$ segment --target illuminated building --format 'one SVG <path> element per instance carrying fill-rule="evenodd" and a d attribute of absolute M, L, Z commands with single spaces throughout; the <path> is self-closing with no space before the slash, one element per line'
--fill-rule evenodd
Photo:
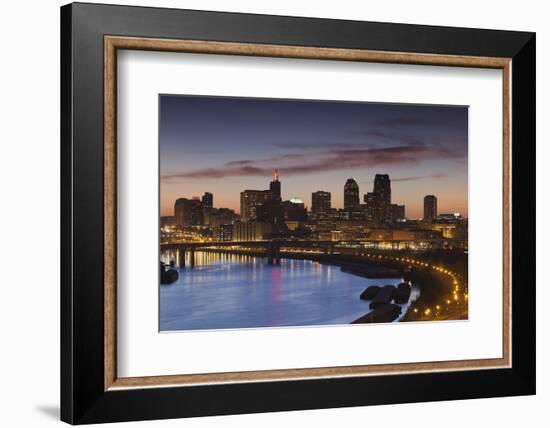
<path fill-rule="evenodd" d="M 391 204 L 391 217 L 393 222 L 403 220 L 405 219 L 405 205 Z"/>
<path fill-rule="evenodd" d="M 331 193 L 324 191 L 317 191 L 312 193 L 312 202 L 311 211 L 314 213 L 325 212 L 331 209 Z"/>
<path fill-rule="evenodd" d="M 347 220 L 345 221 L 339 221 L 335 222 L 331 231 L 331 240 L 336 241 L 355 240 L 359 240 L 368 238 L 369 227 L 368 229 L 367 224 L 364 220 Z"/>
<path fill-rule="evenodd" d="M 307 210 L 304 205 L 303 201 L 297 198 L 292 198 L 291 200 L 283 202 L 284 217 L 285 221 L 299 221 L 303 222 L 307 221 Z"/>
<path fill-rule="evenodd" d="M 184 227 L 196 225 L 201 225 L 203 222 L 203 206 L 201 201 L 196 199 L 180 198 L 176 200 L 174 207 L 174 213 L 176 225 L 179 227 Z"/>
<path fill-rule="evenodd" d="M 454 221 L 461 220 L 462 218 L 461 214 L 459 213 L 445 213 L 437 215 L 437 220 Z"/>
<path fill-rule="evenodd" d="M 442 237 L 441 231 L 423 230 L 392 230 L 392 239 L 395 241 L 419 241 L 423 240 L 428 241 L 440 241 Z"/>
<path fill-rule="evenodd" d="M 369 233 L 369 239 L 372 240 L 376 240 L 389 241 L 393 240 L 394 232 L 390 229 L 371 229 Z"/>
<path fill-rule="evenodd" d="M 437 221 L 439 222 L 433 222 L 431 226 L 432 230 L 441 232 L 443 237 L 446 238 L 450 239 L 455 238 L 455 232 L 457 229 L 457 224 L 455 223 L 443 222 Z"/>
<path fill-rule="evenodd" d="M 281 205 L 281 183 L 279 179 L 278 170 L 274 170 L 273 179 L 270 183 L 269 190 L 244 190 L 240 195 L 241 221 L 245 222 L 252 221 L 268 222 L 276 224 L 281 224 L 284 219 L 284 214 Z"/>
<path fill-rule="evenodd" d="M 213 208 L 213 194 L 209 192 L 205 192 L 201 199 L 202 203 L 205 208 Z"/>
<path fill-rule="evenodd" d="M 436 219 L 437 217 L 437 200 L 436 196 L 432 195 L 428 195 L 424 197 L 424 218 L 423 216 L 424 221 L 432 221 Z"/>
<path fill-rule="evenodd" d="M 287 225 L 288 230 L 293 231 L 295 231 L 300 226 L 300 222 L 296 221 L 285 221 L 286 227 Z"/>
<path fill-rule="evenodd" d="M 359 187 L 357 183 L 353 178 L 349 178 L 346 182 L 344 188 L 344 210 L 353 210 L 358 208 L 360 204 L 359 195 Z"/>
<path fill-rule="evenodd" d="M 273 200 L 277 201 L 281 201 L 281 183 L 279 180 L 279 175 L 277 170 L 276 168 L 273 174 L 273 179 L 270 183 L 270 189 L 272 196 Z"/>
<path fill-rule="evenodd" d="M 376 174 L 374 182 L 373 191 L 365 194 L 364 197 L 364 201 L 366 205 L 365 216 L 368 221 L 374 221 L 380 224 L 385 223 L 389 223 L 395 220 L 393 209 L 391 202 L 391 182 L 388 174 Z M 403 216 L 398 218 L 404 218 L 404 206 L 396 205 L 394 207 L 402 207 L 403 212 Z M 396 208 L 399 213 L 402 208 Z"/>
<path fill-rule="evenodd" d="M 364 200 L 366 207 L 366 218 L 369 222 L 370 221 L 374 220 L 375 212 L 375 195 L 373 192 L 369 192 L 364 195 Z"/>
<path fill-rule="evenodd" d="M 232 241 L 233 239 L 233 224 L 223 224 L 213 229 L 213 239 L 216 241 Z"/>
<path fill-rule="evenodd" d="M 330 240 L 335 241 L 352 241 L 359 240 L 367 238 L 367 232 L 362 232 L 346 231 L 338 229 L 331 231 Z"/>
<path fill-rule="evenodd" d="M 173 216 L 161 216 L 160 219 L 160 226 L 162 227 L 167 226 L 171 226 L 175 225 L 175 217 Z"/>
<path fill-rule="evenodd" d="M 373 192 L 374 196 L 374 208 L 373 212 L 374 216 L 374 220 L 380 223 L 392 221 L 391 202 L 391 188 L 390 179 L 388 174 L 376 174 L 375 176 Z"/>
<path fill-rule="evenodd" d="M 239 216 L 233 210 L 226 208 L 221 208 L 217 209 L 213 208 L 211 212 L 211 217 L 209 225 L 214 228 L 223 225 L 232 224 L 239 220 Z"/>
<path fill-rule="evenodd" d="M 451 239 L 456 239 L 467 240 L 468 232 L 468 220 L 457 214 L 444 214 L 438 215 L 436 219 L 431 222 L 431 229 L 441 232 L 444 238 Z"/>
<path fill-rule="evenodd" d="M 257 208 L 272 199 L 272 194 L 271 190 L 245 190 L 240 193 L 240 201 L 241 221 L 246 222 L 251 221 L 255 221 L 257 218 Z"/>
<path fill-rule="evenodd" d="M 317 233 L 320 239 L 330 240 L 331 234 L 331 230 L 334 229 L 335 222 L 336 222 L 340 219 L 340 215 L 339 210 L 332 208 L 326 211 L 322 211 L 315 213 L 311 213 L 311 221 L 308 222 L 307 227 L 311 230 Z"/>
<path fill-rule="evenodd" d="M 203 207 L 203 223 L 208 226 L 211 222 L 211 216 L 213 208 L 213 194 L 209 192 L 205 192 L 201 199 L 201 200 Z"/>
<path fill-rule="evenodd" d="M 256 207 L 256 216 L 255 220 L 259 222 L 263 222 L 272 224 L 277 225 L 282 225 L 285 219 L 285 215 L 283 205 L 280 200 L 269 198 L 264 202 Z"/>
<path fill-rule="evenodd" d="M 273 228 L 271 224 L 269 223 L 251 221 L 249 222 L 237 222 L 233 224 L 232 241 L 259 241 L 264 240 L 264 236 L 272 233 Z"/>
<path fill-rule="evenodd" d="M 339 218 L 341 220 L 350 221 L 365 220 L 365 218 L 366 210 L 365 205 L 360 205 L 356 207 L 351 209 L 345 210 L 341 210 Z"/>

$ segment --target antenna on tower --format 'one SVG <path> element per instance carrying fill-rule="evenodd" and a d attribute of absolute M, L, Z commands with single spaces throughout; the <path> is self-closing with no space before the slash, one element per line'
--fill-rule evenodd
<path fill-rule="evenodd" d="M 274 182 L 275 181 L 279 181 L 279 174 L 277 169 L 275 169 L 273 175 Z"/>

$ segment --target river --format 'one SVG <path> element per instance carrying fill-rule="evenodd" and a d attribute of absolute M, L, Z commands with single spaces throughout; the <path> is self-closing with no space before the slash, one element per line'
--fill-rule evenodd
<path fill-rule="evenodd" d="M 174 284 L 160 285 L 160 331 L 299 326 L 347 324 L 369 312 L 369 302 L 358 297 L 369 285 L 399 284 L 402 278 L 369 279 L 341 272 L 339 267 L 321 264 L 310 260 L 282 259 L 280 265 L 268 265 L 265 258 L 260 257 L 203 252 L 195 252 L 195 266 L 179 268 L 177 254 L 167 251 L 162 253 L 161 260 L 167 263 L 174 259 L 180 277 Z M 409 304 L 403 305 L 402 316 L 415 296 L 414 289 Z"/>

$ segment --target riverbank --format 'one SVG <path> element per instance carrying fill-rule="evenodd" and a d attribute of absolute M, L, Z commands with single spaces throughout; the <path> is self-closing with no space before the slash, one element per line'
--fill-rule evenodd
<path fill-rule="evenodd" d="M 400 278 L 409 281 L 420 289 L 420 296 L 411 306 L 401 321 L 431 321 L 435 320 L 468 319 L 467 254 L 446 250 L 422 253 L 406 252 L 402 251 L 390 252 L 366 252 L 362 254 L 333 254 L 281 251 L 282 257 L 287 259 L 308 260 L 339 267 L 342 272 L 369 279 Z M 266 255 L 264 250 L 205 249 L 206 252 L 235 254 L 262 257 Z"/>
<path fill-rule="evenodd" d="M 411 306 L 408 312 L 400 321 L 414 321 L 459 320 L 468 320 L 468 255 L 458 251 L 441 250 L 422 253 L 401 253 L 397 255 L 370 255 L 371 262 L 392 266 L 398 264 L 402 266 L 404 279 L 416 286 L 421 290 L 420 296 Z"/>
<path fill-rule="evenodd" d="M 467 300 L 455 293 L 455 287 L 451 281 L 443 275 L 434 273 L 427 271 L 414 271 L 405 276 L 407 280 L 419 285 L 422 291 L 419 299 L 411 305 L 410 309 L 401 321 L 421 321 L 448 320 L 452 319 L 461 320 L 468 319 L 468 311 Z"/>

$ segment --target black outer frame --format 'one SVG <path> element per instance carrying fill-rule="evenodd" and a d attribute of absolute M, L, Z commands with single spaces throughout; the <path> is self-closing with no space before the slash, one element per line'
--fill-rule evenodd
<path fill-rule="evenodd" d="M 535 394 L 535 41 L 535 33 L 350 21 L 76 3 L 61 7 L 61 420 L 76 424 L 246 413 L 522 395 Z M 103 35 L 110 35 L 360 49 L 439 54 L 488 56 L 512 58 L 512 243 L 512 368 L 349 378 L 300 380 L 216 385 L 104 391 L 103 192 Z"/>

